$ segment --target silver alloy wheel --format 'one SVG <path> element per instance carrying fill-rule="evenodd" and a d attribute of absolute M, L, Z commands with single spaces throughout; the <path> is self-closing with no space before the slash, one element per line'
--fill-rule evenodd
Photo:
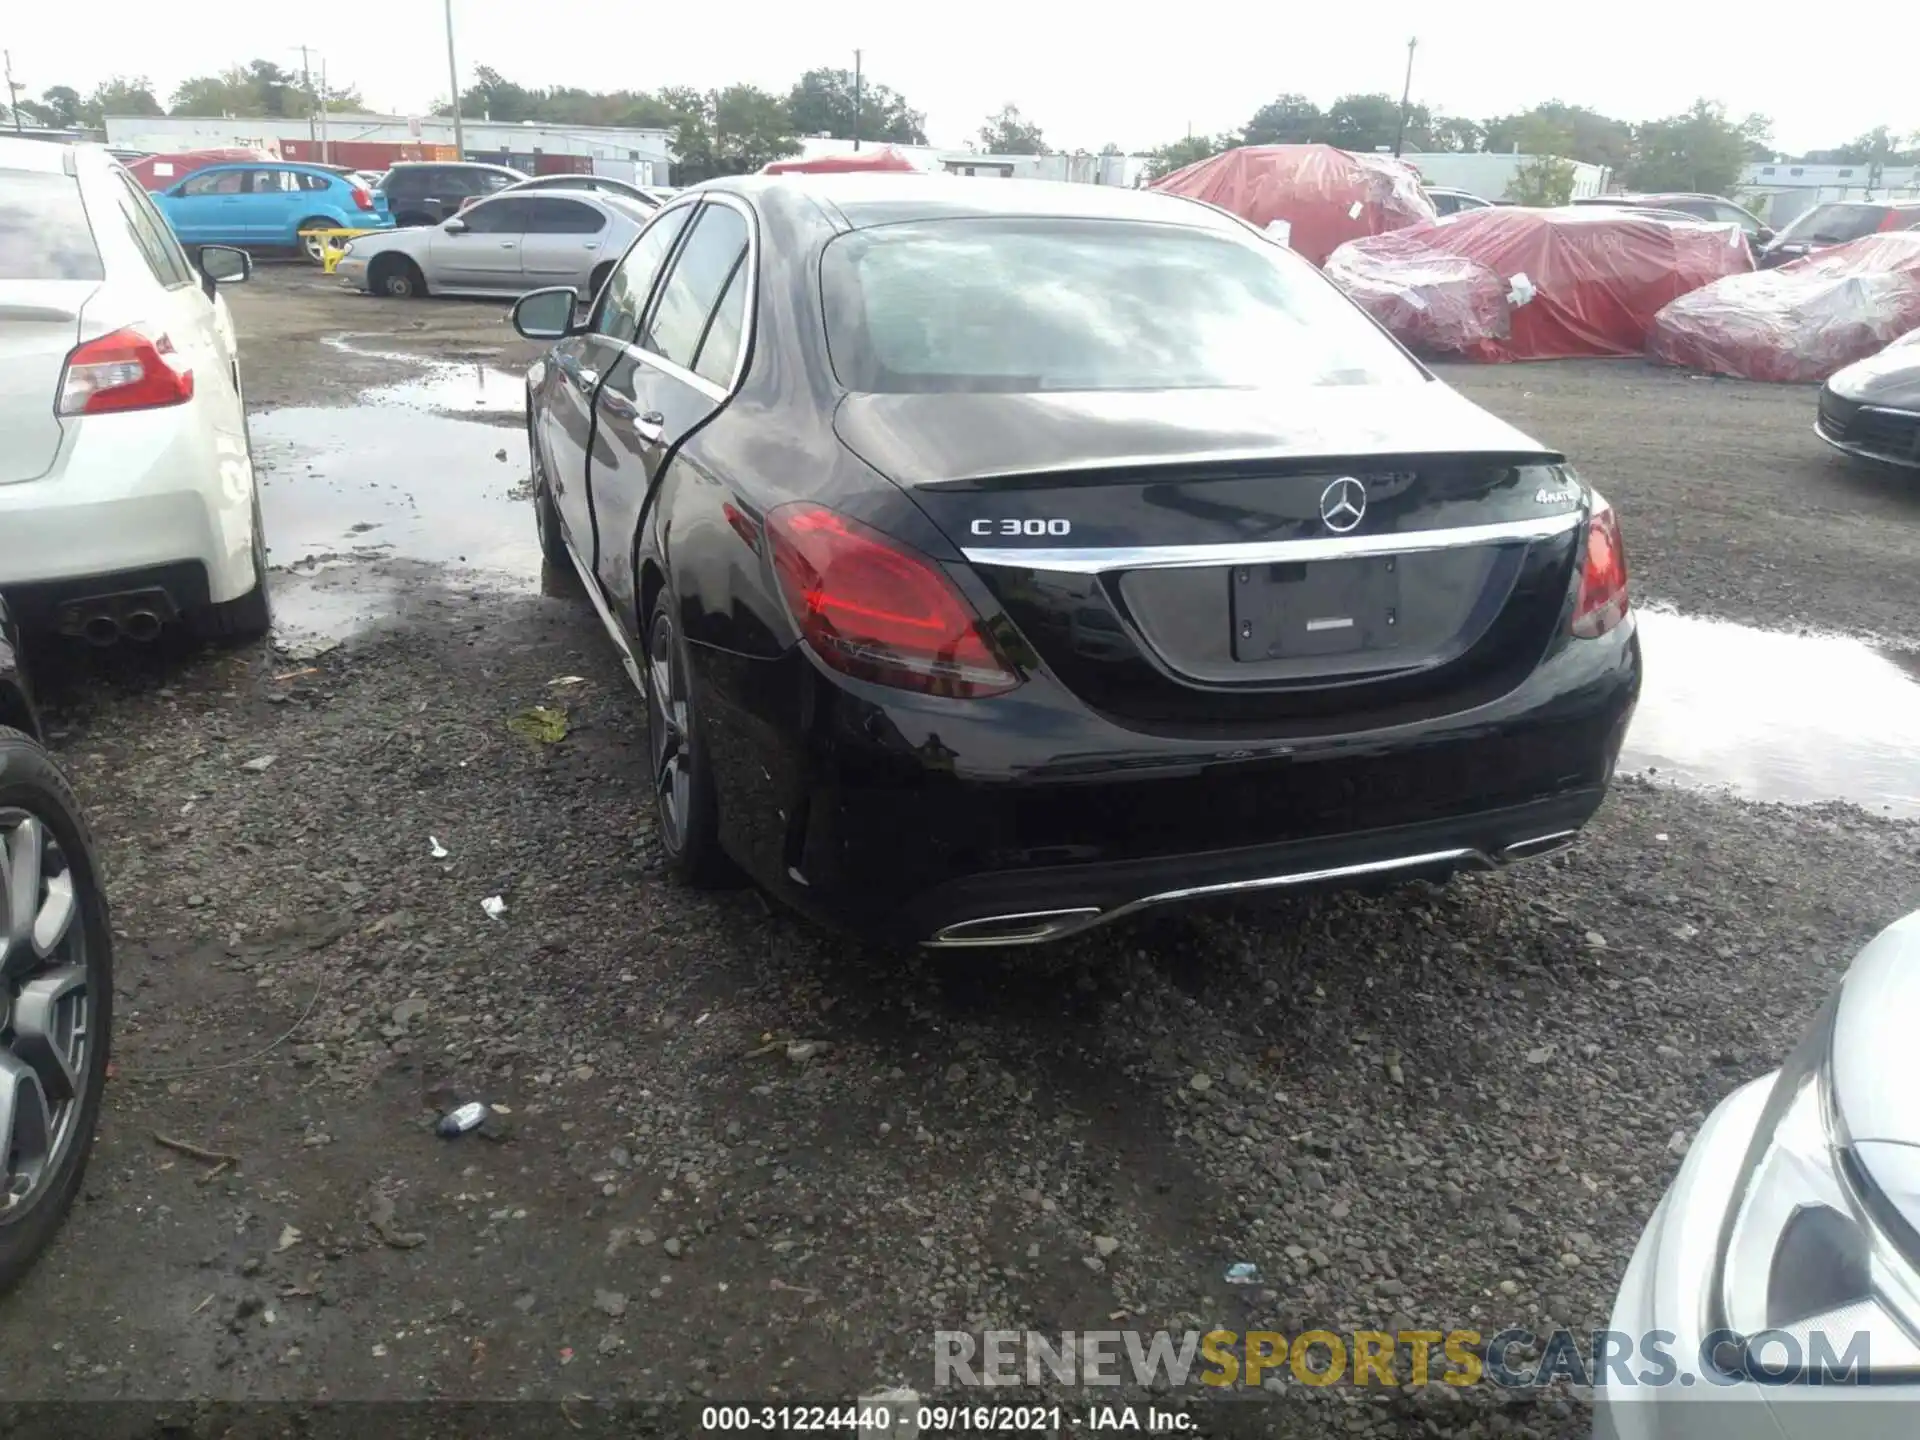
<path fill-rule="evenodd" d="M 85 943 L 73 873 L 58 842 L 44 822 L 24 810 L 0 807 L 0 1227 L 26 1215 L 77 1140 L 92 1043 Z"/>
<path fill-rule="evenodd" d="M 655 621 L 648 649 L 648 679 L 647 694 L 650 748 L 655 791 L 665 847 L 676 856 L 684 849 L 692 801 L 692 758 L 689 747 L 690 713 L 684 674 L 671 619 L 663 613 Z"/>
<path fill-rule="evenodd" d="M 317 236 L 302 232 L 300 236 L 303 250 L 307 257 L 316 264 L 324 264 L 325 250 L 323 241 Z"/>

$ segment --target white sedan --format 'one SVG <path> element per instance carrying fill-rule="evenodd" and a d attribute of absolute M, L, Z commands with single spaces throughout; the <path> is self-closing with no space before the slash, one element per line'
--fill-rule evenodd
<path fill-rule="evenodd" d="M 570 286 L 584 298 L 591 298 L 654 213 L 649 207 L 621 196 L 602 192 L 543 190 L 525 192 L 501 192 L 438 224 L 373 233 L 351 239 L 334 273 L 351 288 L 400 299 L 426 295 L 513 296 L 545 287 Z"/>
<path fill-rule="evenodd" d="M 52 628 L 102 644 L 155 638 L 166 623 L 180 619 L 210 638 L 252 638 L 270 628 L 266 550 L 248 441 L 234 328 L 215 281 L 244 281 L 251 269 L 244 251 L 204 245 L 195 266 L 143 189 L 103 148 L 0 137 L 0 590 L 23 625 Z"/>
<path fill-rule="evenodd" d="M 1839 989 L 1781 1068 L 1733 1093 L 1706 1119 L 1632 1256 L 1610 1322 L 1621 1360 L 1596 1377 L 1596 1435 L 1611 1440 L 1721 1440 L 1764 1435 L 1776 1440 L 1904 1440 L 1920 1432 L 1920 1045 L 1920 911 L 1888 927 L 1857 956 Z"/>

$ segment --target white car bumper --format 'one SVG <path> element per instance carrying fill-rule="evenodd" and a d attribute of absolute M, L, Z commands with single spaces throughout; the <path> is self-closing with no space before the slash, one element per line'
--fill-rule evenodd
<path fill-rule="evenodd" d="M 1627 1366 L 1632 1384 L 1616 1374 L 1595 1375 L 1595 1440 L 1910 1440 L 1920 1433 L 1920 1386 L 1763 1384 L 1719 1374 L 1703 1357 L 1720 1231 L 1774 1078 L 1771 1074 L 1740 1089 L 1720 1104 L 1703 1125 L 1674 1181 L 1642 1233 L 1617 1296 L 1609 1328 L 1630 1338 L 1637 1352 Z M 1647 1379 L 1655 1369 L 1640 1357 L 1650 1338 L 1673 1360 L 1670 1378 Z"/>
<path fill-rule="evenodd" d="M 83 598 L 94 581 L 100 594 L 143 587 L 137 582 L 160 571 L 172 576 L 204 575 L 204 594 L 194 594 L 191 580 L 164 582 L 163 589 L 188 588 L 189 594 L 173 597 L 179 606 L 233 600 L 253 588 L 252 523 L 255 478 L 244 438 L 209 424 L 197 401 L 161 409 L 86 417 L 69 425 L 59 459 L 48 478 L 0 486 L 0 587 L 21 595 L 23 610 L 33 610 L 36 589 L 66 600 Z"/>
<path fill-rule="evenodd" d="M 365 257 L 345 256 L 337 262 L 334 274 L 341 283 L 349 288 L 362 291 L 368 289 L 368 278 L 369 262 Z"/>

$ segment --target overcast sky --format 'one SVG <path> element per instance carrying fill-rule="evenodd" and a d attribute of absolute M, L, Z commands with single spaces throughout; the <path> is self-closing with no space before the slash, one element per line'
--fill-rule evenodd
<path fill-rule="evenodd" d="M 1039 0 L 980 0 L 941 7 L 862 0 L 610 4 L 605 0 L 454 0 L 458 54 L 466 80 L 483 63 L 526 85 L 570 84 L 593 89 L 748 82 L 783 91 L 804 68 L 851 65 L 854 46 L 865 49 L 867 73 L 925 111 L 934 144 L 961 145 L 1001 104 L 1016 103 L 1056 148 L 1148 148 L 1184 134 L 1236 128 L 1274 94 L 1298 90 L 1324 105 L 1345 91 L 1400 91 L 1408 36 L 1418 35 L 1413 98 L 1440 111 L 1482 118 L 1555 97 L 1634 121 L 1673 113 L 1703 95 L 1773 117 L 1776 145 L 1789 152 L 1840 143 L 1883 122 L 1902 134 L 1920 130 L 1920 4 L 1912 0 L 1850 0 L 1829 12 L 1628 0 L 1588 6 L 1498 0 L 1439 6 L 1428 0 L 1369 0 L 1341 5 L 1240 4 L 1067 6 Z M 418 112 L 448 92 L 442 0 L 383 0 L 369 8 L 246 3 L 217 13 L 130 3 L 77 8 L 16 0 L 0 29 L 24 94 L 63 82 L 84 92 L 112 72 L 150 76 L 163 103 L 182 78 L 259 56 L 297 67 L 302 40 L 327 53 L 330 82 L 355 84 L 372 108 Z"/>

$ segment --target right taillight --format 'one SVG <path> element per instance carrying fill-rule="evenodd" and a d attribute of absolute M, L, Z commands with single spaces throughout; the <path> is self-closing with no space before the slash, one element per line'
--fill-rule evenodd
<path fill-rule="evenodd" d="M 1608 503 L 1596 496 L 1587 527 L 1584 563 L 1571 625 L 1574 636 L 1593 639 L 1613 629 L 1629 613 L 1627 562 L 1616 515 Z"/>
<path fill-rule="evenodd" d="M 977 614 L 949 577 L 929 559 L 850 518 L 817 504 L 798 502 L 773 509 L 764 522 L 774 569 L 787 605 L 806 643 L 830 667 L 863 680 L 937 695 L 975 697 L 1006 692 L 1021 682 L 982 628 Z"/>
<path fill-rule="evenodd" d="M 194 376 L 165 333 L 153 334 L 139 327 L 127 327 L 79 345 L 66 358 L 56 410 L 63 417 L 167 407 L 188 402 L 194 394 Z"/>

